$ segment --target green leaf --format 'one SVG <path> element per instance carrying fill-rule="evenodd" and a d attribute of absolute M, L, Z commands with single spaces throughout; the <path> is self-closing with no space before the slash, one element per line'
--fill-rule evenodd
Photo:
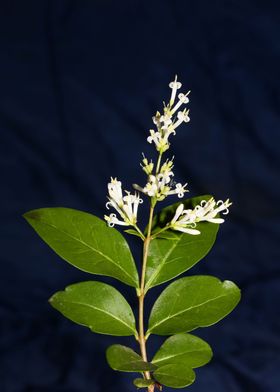
<path fill-rule="evenodd" d="M 191 385 L 195 380 L 195 374 L 192 369 L 187 367 L 183 364 L 169 364 L 161 367 L 156 370 L 153 374 L 154 377 L 159 383 L 168 387 L 177 388 L 182 388 Z"/>
<path fill-rule="evenodd" d="M 135 319 L 131 308 L 123 296 L 113 287 L 105 283 L 93 281 L 74 284 L 69 286 L 63 291 L 57 292 L 51 297 L 49 301 L 51 305 L 69 319 L 77 323 L 90 328 L 93 332 L 118 336 L 126 336 L 137 335 L 135 324 Z"/>
<path fill-rule="evenodd" d="M 196 368 L 204 365 L 210 361 L 212 357 L 212 351 L 210 346 L 204 341 L 202 339 L 190 334 L 178 334 L 170 337 L 165 341 L 153 358 L 152 363 L 160 367 L 164 365 L 171 364 L 179 364 L 181 363 L 187 367 Z"/>
<path fill-rule="evenodd" d="M 169 280 L 188 270 L 204 257 L 210 250 L 214 244 L 219 227 L 217 224 L 206 222 L 199 222 L 196 227 L 201 233 L 200 235 L 191 235 L 170 230 L 160 233 L 158 238 L 153 239 L 150 244 L 147 263 L 146 276 L 146 291 L 150 288 L 160 284 Z M 163 209 L 159 214 L 155 216 L 153 223 L 153 234 L 158 231 L 171 221 L 179 204 L 183 203 L 186 209 L 192 209 L 203 200 L 208 200 L 212 196 L 207 195 L 181 201 Z"/>
<path fill-rule="evenodd" d="M 24 217 L 30 224 L 44 241 L 62 258 L 74 266 L 84 271 L 95 274 L 110 276 L 116 278 L 125 283 L 134 287 L 139 287 L 138 275 L 133 258 L 127 243 L 124 238 L 118 231 L 113 228 L 109 228 L 104 221 L 88 213 L 68 208 L 43 208 L 25 213 Z"/>
<path fill-rule="evenodd" d="M 194 276 L 182 278 L 172 283 L 164 290 L 156 301 L 152 309 L 149 321 L 149 329 L 147 334 L 152 333 L 162 335 L 169 335 L 193 330 L 199 327 L 205 327 L 214 324 L 223 318 L 234 309 L 240 299 L 240 290 L 233 282 L 229 281 L 222 282 L 217 278 L 210 276 Z"/>
<path fill-rule="evenodd" d="M 111 346 L 107 349 L 106 354 L 107 361 L 111 368 L 115 370 L 126 372 L 135 372 L 152 371 L 156 369 L 156 366 L 144 361 L 143 360 L 140 355 L 139 355 L 130 348 L 119 344 L 116 344 Z"/>
<path fill-rule="evenodd" d="M 154 384 L 155 382 L 154 380 L 150 379 L 137 378 L 133 380 L 133 384 L 138 388 L 146 388 Z"/>

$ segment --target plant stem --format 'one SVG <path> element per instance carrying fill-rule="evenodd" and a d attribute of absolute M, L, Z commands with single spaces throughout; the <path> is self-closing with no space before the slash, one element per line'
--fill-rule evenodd
<path fill-rule="evenodd" d="M 162 155 L 164 153 L 160 152 L 158 157 L 156 169 L 156 174 L 160 173 L 159 172 L 160 166 Z"/>
<path fill-rule="evenodd" d="M 151 205 L 150 210 L 149 221 L 148 226 L 147 235 L 144 241 L 143 248 L 143 259 L 141 277 L 140 289 L 139 300 L 139 342 L 142 359 L 147 362 L 146 341 L 144 327 L 144 309 L 145 287 L 145 277 L 147 260 L 150 241 L 151 241 L 151 232 L 154 209 L 154 206 Z M 151 379 L 150 371 L 146 371 L 144 374 L 145 379 Z M 154 387 L 153 385 L 148 388 L 148 392 L 154 392 Z"/>
<path fill-rule="evenodd" d="M 159 234 L 169 229 L 170 229 L 171 225 L 172 224 L 169 224 L 167 225 L 158 231 L 154 233 L 151 237 L 151 239 L 155 239 Z"/>
<path fill-rule="evenodd" d="M 151 235 L 152 225 L 154 210 L 156 203 L 156 201 L 151 199 L 150 211 L 148 224 L 147 235 L 144 240 L 143 249 L 143 257 L 141 277 L 139 297 L 139 342 L 142 359 L 148 363 L 146 348 L 146 340 L 144 326 L 144 310 L 145 288 L 145 283 L 146 267 L 150 242 L 152 239 Z M 162 152 L 160 152 L 158 158 L 156 168 L 156 174 L 159 173 L 162 155 Z M 151 375 L 149 371 L 144 372 L 144 379 L 151 379 Z M 154 392 L 154 385 L 148 386 L 148 392 Z"/>
<path fill-rule="evenodd" d="M 143 241 L 145 240 L 145 236 L 144 235 L 137 225 L 132 226 L 134 227 L 137 232 L 138 232 L 140 236 Z"/>

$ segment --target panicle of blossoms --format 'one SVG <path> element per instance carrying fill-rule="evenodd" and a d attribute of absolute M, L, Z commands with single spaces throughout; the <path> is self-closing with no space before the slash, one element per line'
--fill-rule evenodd
<path fill-rule="evenodd" d="M 169 226 L 171 229 L 183 232 L 194 235 L 200 234 L 199 230 L 195 229 L 197 223 L 202 221 L 206 221 L 214 223 L 220 224 L 224 222 L 224 218 L 217 217 L 217 214 L 221 212 L 224 216 L 229 213 L 228 207 L 233 204 L 228 199 L 224 202 L 220 200 L 216 202 L 213 197 L 207 201 L 203 199 L 200 204 L 193 209 L 189 209 L 185 210 L 183 204 L 180 204 L 177 208 L 174 216 Z"/>
<path fill-rule="evenodd" d="M 151 160 L 149 164 L 146 158 L 144 158 L 142 167 L 144 171 L 148 174 L 148 181 L 144 187 L 142 187 L 136 184 L 133 184 L 133 187 L 137 190 L 149 196 L 154 198 L 158 201 L 162 201 L 166 197 L 169 195 L 177 194 L 181 199 L 188 190 L 186 189 L 187 183 L 183 185 L 180 183 L 178 183 L 173 186 L 172 179 L 174 175 L 173 170 L 173 160 L 167 159 L 160 169 L 158 174 L 152 174 L 153 164 Z"/>
<path fill-rule="evenodd" d="M 162 155 L 170 147 L 169 138 L 171 134 L 176 134 L 176 129 L 184 122 L 190 122 L 189 110 L 180 108 L 189 102 L 188 96 L 190 92 L 176 94 L 182 86 L 175 75 L 175 79 L 168 85 L 171 89 L 171 95 L 167 106 L 164 102 L 163 115 L 159 112 L 153 117 L 153 121 L 156 126 L 156 130 L 150 129 L 150 135 L 147 139 L 149 143 L 154 143 L 155 147 L 158 152 L 158 159 L 156 164 L 149 160 L 144 155 L 140 165 L 147 176 L 146 184 L 142 187 L 137 184 L 132 184 L 135 190 L 143 193 L 151 198 L 151 206 L 155 206 L 156 202 L 164 200 L 168 195 L 176 195 L 181 199 L 188 190 L 187 184 L 175 183 L 173 180 L 174 175 L 173 168 L 173 159 L 167 159 L 163 164 L 161 163 Z M 204 200 L 193 209 L 184 209 L 184 204 L 179 205 L 172 220 L 166 227 L 166 229 L 172 229 L 194 235 L 200 234 L 196 227 L 197 223 L 202 221 L 206 221 L 219 224 L 224 222 L 224 219 L 217 217 L 218 213 L 228 214 L 228 207 L 232 204 L 228 199 L 224 202 L 220 200 L 216 202 L 212 197 L 209 201 Z M 104 217 L 110 227 L 116 224 L 126 226 L 133 226 L 141 236 L 141 232 L 137 225 L 137 214 L 139 204 L 143 202 L 138 193 L 131 194 L 127 190 L 123 196 L 121 181 L 112 178 L 108 185 L 109 200 L 106 205 L 107 208 L 112 207 L 116 210 L 119 216 L 114 213 Z"/>
<path fill-rule="evenodd" d="M 162 115 L 159 111 L 153 118 L 153 121 L 157 128 L 157 130 L 151 129 L 150 132 L 150 136 L 146 139 L 150 143 L 154 143 L 157 150 L 161 153 L 165 152 L 170 147 L 169 138 L 171 134 L 176 134 L 175 129 L 183 122 L 190 122 L 189 114 L 189 110 L 185 108 L 182 112 L 177 110 L 184 104 L 187 104 L 189 101 L 188 94 L 191 92 L 189 91 L 185 94 L 181 93 L 178 95 L 178 99 L 176 104 L 174 105 L 176 98 L 177 94 L 177 90 L 181 88 L 182 84 L 177 81 L 177 74 L 174 81 L 169 84 L 169 86 L 171 89 L 171 96 L 169 102 L 167 106 L 164 105 L 164 111 Z M 174 118 L 174 114 L 178 111 L 176 118 Z"/>
<path fill-rule="evenodd" d="M 135 194 L 131 194 L 127 190 L 123 196 L 122 186 L 121 182 L 116 179 L 111 178 L 111 180 L 108 184 L 108 191 L 109 195 L 108 198 L 109 200 L 106 204 L 106 208 L 113 207 L 119 214 L 122 220 L 117 218 L 116 214 L 112 213 L 108 216 L 104 214 L 104 218 L 107 222 L 110 227 L 112 227 L 116 224 L 126 226 L 135 226 L 137 222 L 137 217 L 138 207 L 143 201 L 135 191 Z"/>

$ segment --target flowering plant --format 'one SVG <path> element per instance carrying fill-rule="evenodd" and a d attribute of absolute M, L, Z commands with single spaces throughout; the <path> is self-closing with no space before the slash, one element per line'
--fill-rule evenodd
<path fill-rule="evenodd" d="M 216 201 L 211 195 L 184 199 L 163 209 L 155 215 L 155 206 L 170 195 L 177 195 L 181 200 L 188 191 L 187 184 L 174 183 L 173 158 L 162 162 L 162 157 L 170 147 L 170 137 L 183 122 L 189 122 L 189 109 L 178 110 L 189 102 L 188 94 L 176 93 L 182 87 L 176 76 L 174 81 L 170 83 L 171 96 L 168 104 L 163 106 L 163 113 L 157 112 L 153 119 L 156 130 L 151 129 L 147 140 L 156 148 L 158 155 L 156 164 L 144 156 L 141 165 L 148 178 L 144 186 L 133 184 L 134 193 L 123 191 L 121 182 L 116 178 L 112 178 L 108 185 L 108 200 L 106 207 L 115 211 L 104 217 L 106 222 L 88 213 L 67 208 L 44 208 L 27 212 L 24 216 L 45 242 L 61 257 L 74 266 L 89 273 L 113 277 L 135 288 L 138 299 L 138 321 L 137 325 L 130 305 L 120 292 L 110 285 L 95 280 L 70 285 L 63 291 L 55 293 L 49 300 L 50 304 L 68 318 L 76 323 L 86 326 L 96 333 L 118 336 L 134 336 L 140 347 L 140 354 L 128 347 L 117 344 L 110 346 L 106 353 L 107 361 L 112 368 L 119 371 L 140 373 L 142 377 L 135 378 L 134 383 L 137 388 L 147 388 L 151 392 L 163 386 L 181 388 L 192 384 L 195 379 L 194 369 L 208 363 L 213 355 L 209 344 L 189 332 L 199 327 L 206 327 L 216 323 L 232 311 L 240 299 L 240 290 L 233 282 L 220 280 L 212 276 L 193 276 L 177 279 L 164 289 L 157 299 L 151 311 L 147 329 L 144 324 L 144 303 L 146 294 L 151 288 L 175 278 L 192 267 L 208 253 L 214 244 L 219 225 L 224 222 L 222 215 L 226 215 L 231 204 L 230 200 Z M 139 237 L 143 243 L 143 256 L 139 275 L 128 244 L 123 236 L 115 229 L 114 225 L 127 226 L 126 232 Z M 149 362 L 146 347 L 150 334 L 169 336 Z M 147 227 L 143 231 L 137 224 L 138 209 L 145 196 L 149 201 L 150 209 Z"/>

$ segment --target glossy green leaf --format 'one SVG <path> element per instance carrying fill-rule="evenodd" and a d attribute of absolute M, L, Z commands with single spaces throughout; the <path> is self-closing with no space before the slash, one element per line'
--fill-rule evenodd
<path fill-rule="evenodd" d="M 74 284 L 69 286 L 63 291 L 57 292 L 51 297 L 49 301 L 51 305 L 69 319 L 77 323 L 90 328 L 93 332 L 118 336 L 124 336 L 137 335 L 135 324 L 135 319 L 131 308 L 124 297 L 113 287 L 105 283 L 92 281 Z"/>
<path fill-rule="evenodd" d="M 214 324 L 231 312 L 240 300 L 240 290 L 233 282 L 229 281 L 222 282 L 217 278 L 210 276 L 194 276 L 182 278 L 172 283 L 164 290 L 156 301 L 152 309 L 149 321 L 149 327 L 148 334 L 151 333 L 162 335 L 169 335 L 193 330 L 199 327 L 205 327 Z"/>
<path fill-rule="evenodd" d="M 169 364 L 161 367 L 156 370 L 153 374 L 154 377 L 159 383 L 168 387 L 177 388 L 182 388 L 191 385 L 195 380 L 195 374 L 193 370 L 183 364 Z"/>
<path fill-rule="evenodd" d="M 212 351 L 210 346 L 205 341 L 200 338 L 190 334 L 184 334 L 180 333 L 182 334 L 177 334 L 170 337 L 166 340 L 157 352 L 153 358 L 152 363 L 159 367 L 169 364 L 183 364 L 187 367 L 196 368 L 204 365 L 210 361 L 212 357 Z"/>
<path fill-rule="evenodd" d="M 115 370 L 126 372 L 136 372 L 151 371 L 156 369 L 156 366 L 150 363 L 143 361 L 140 355 L 139 355 L 134 351 L 130 348 L 119 344 L 116 344 L 111 346 L 107 349 L 106 354 L 107 361 L 111 368 Z"/>
<path fill-rule="evenodd" d="M 137 378 L 133 380 L 133 384 L 138 388 L 146 388 L 154 384 L 155 382 L 154 380 L 150 379 Z"/>
<path fill-rule="evenodd" d="M 113 228 L 109 228 L 104 221 L 88 213 L 68 208 L 44 208 L 24 213 L 25 218 L 45 242 L 62 258 L 74 266 L 84 271 L 95 274 L 110 276 L 116 278 L 125 283 L 134 287 L 138 287 L 138 275 L 134 261 L 127 243 L 123 236 L 119 232 Z"/>
<path fill-rule="evenodd" d="M 175 277 L 188 270 L 204 257 L 211 249 L 215 241 L 219 225 L 207 222 L 199 222 L 196 228 L 202 233 L 199 235 L 192 235 L 169 230 L 160 234 L 158 238 L 153 239 L 150 244 L 146 272 L 146 291 L 150 288 L 167 281 Z M 207 195 L 181 201 L 165 208 L 154 218 L 153 225 L 153 234 L 158 231 L 171 221 L 179 204 L 183 203 L 186 209 L 193 208 L 203 200 L 207 200 L 212 196 Z"/>

